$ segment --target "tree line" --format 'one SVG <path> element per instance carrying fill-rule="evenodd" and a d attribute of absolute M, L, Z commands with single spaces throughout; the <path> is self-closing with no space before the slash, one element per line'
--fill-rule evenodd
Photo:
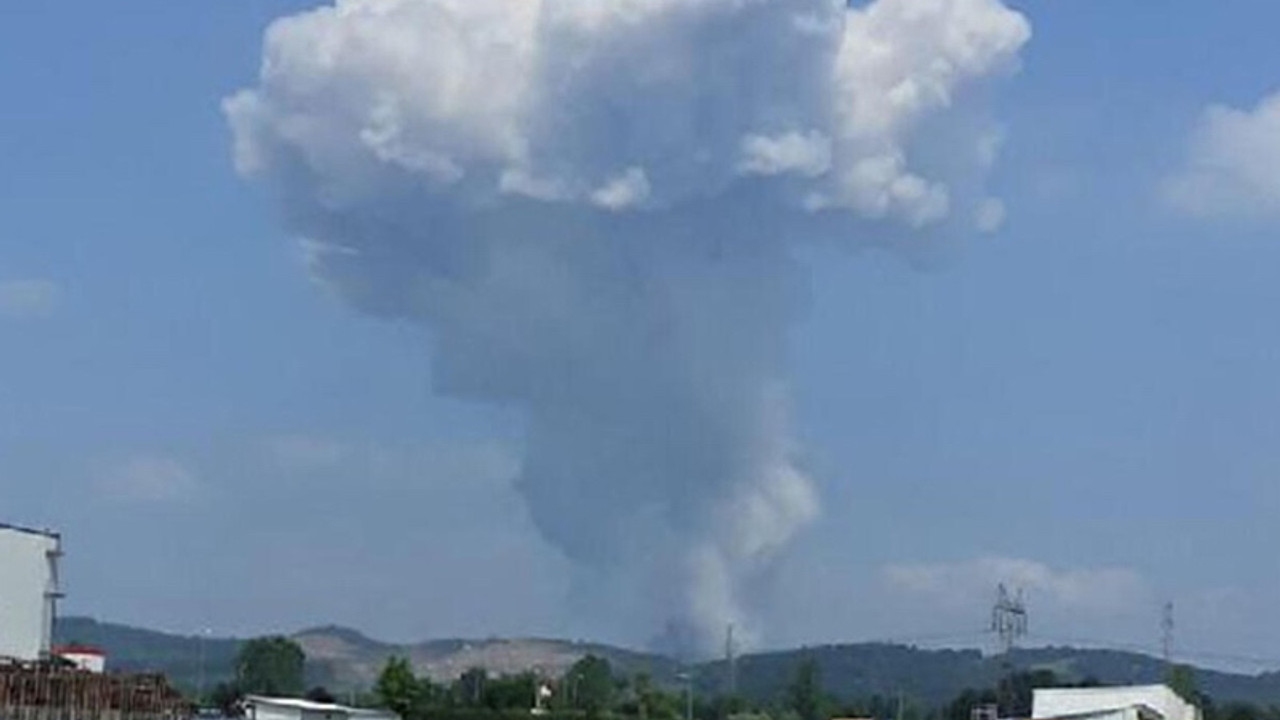
<path fill-rule="evenodd" d="M 392 658 L 386 663 L 373 689 L 376 705 L 393 711 L 406 720 L 510 720 L 538 715 L 553 720 L 793 720 L 829 720 L 831 711 L 837 707 L 822 689 L 821 677 L 817 662 L 805 661 L 797 670 L 783 697 L 767 703 L 753 702 L 739 695 L 694 693 L 691 686 L 694 678 L 686 676 L 684 686 L 665 687 L 646 672 L 625 675 L 617 673 L 606 658 L 587 654 L 559 678 L 547 678 L 531 673 L 496 677 L 479 668 L 469 670 L 451 683 L 438 683 L 429 678 L 416 676 L 407 658 Z"/>
<path fill-rule="evenodd" d="M 1029 718 L 1035 688 L 1100 686 L 1099 680 L 1068 681 L 1049 670 L 1010 672 L 994 687 L 966 689 L 942 706 L 929 707 L 907 696 L 840 699 L 825 690 L 819 664 L 811 657 L 797 665 L 783 692 L 768 702 L 752 701 L 738 695 L 691 692 L 691 686 L 664 686 L 647 673 L 619 674 L 605 658 L 587 654 L 555 679 L 528 672 L 512 675 L 492 675 L 482 668 L 472 668 L 448 683 L 417 676 L 407 657 L 393 657 L 387 660 L 371 690 L 342 698 L 353 705 L 390 709 L 405 720 L 513 720 L 534 715 L 553 720 L 681 720 L 688 715 L 695 720 L 829 720 L 833 718 L 859 718 L 879 720 L 971 720 L 975 707 L 997 704 L 1001 717 Z M 203 701 L 235 716 L 240 700 L 247 695 L 303 697 L 331 703 L 336 699 L 324 687 L 305 688 L 305 654 L 294 640 L 278 636 L 248 640 L 237 655 L 234 681 L 219 684 Z M 1280 705 L 1263 706 L 1240 702 L 1219 703 L 1198 689 L 1193 668 L 1179 665 L 1171 668 L 1165 683 L 1203 710 L 1203 720 L 1280 720 Z"/>
<path fill-rule="evenodd" d="M 676 720 L 681 717 L 682 701 L 678 696 L 659 687 L 647 673 L 640 673 L 629 679 L 618 676 L 606 658 L 589 654 L 575 663 L 561 678 L 548 678 L 529 672 L 512 675 L 493 675 L 481 668 L 472 668 L 452 682 L 439 683 L 428 677 L 417 677 L 406 658 L 392 657 L 384 667 L 374 687 L 374 696 L 379 706 L 392 710 L 406 720 L 437 720 L 459 718 L 482 718 L 527 717 L 532 713 L 558 718 L 579 718 L 590 720 L 617 717 L 629 717 L 647 720 Z"/>

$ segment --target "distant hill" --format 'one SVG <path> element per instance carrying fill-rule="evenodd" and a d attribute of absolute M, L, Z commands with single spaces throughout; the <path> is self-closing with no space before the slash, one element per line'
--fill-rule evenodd
<path fill-rule="evenodd" d="M 208 688 L 233 676 L 234 661 L 242 641 L 235 639 L 175 635 L 80 617 L 59 617 L 55 629 L 55 642 L 59 644 L 89 644 L 107 651 L 110 670 L 126 672 L 164 672 L 176 686 L 186 689 L 196 689 L 200 680 L 203 653 L 204 678 Z"/>
<path fill-rule="evenodd" d="M 535 669 L 551 675 L 560 675 L 587 653 L 607 658 L 619 673 L 649 672 L 660 682 L 673 683 L 678 663 L 666 658 L 605 645 L 546 639 L 435 640 L 409 645 L 390 644 L 372 639 L 354 630 L 332 626 L 305 630 L 292 635 L 307 655 L 308 682 L 342 692 L 370 687 L 388 658 L 394 655 L 409 658 L 417 673 L 441 681 L 452 680 L 471 667 L 481 667 L 497 675 Z M 206 688 L 234 677 L 234 660 L 244 640 L 214 637 L 203 641 L 197 636 L 175 635 L 80 617 L 66 617 L 59 620 L 55 632 L 56 642 L 94 645 L 106 650 L 110 669 L 121 671 L 156 671 L 166 673 L 177 686 L 193 690 L 200 683 L 203 652 L 203 672 Z"/>
<path fill-rule="evenodd" d="M 934 707 L 947 702 L 965 689 L 994 687 L 1005 672 L 1006 659 L 986 656 L 976 650 L 928 650 L 899 645 L 870 643 L 827 646 L 748 655 L 738 659 L 737 674 L 739 691 L 754 701 L 780 697 L 801 661 L 811 656 L 819 665 L 826 690 L 842 699 L 866 698 L 874 695 L 895 696 L 900 693 Z M 1108 685 L 1159 683 L 1166 677 L 1164 661 L 1139 653 L 1108 650 L 1048 647 L 1014 650 L 1006 661 L 1015 670 L 1050 669 L 1065 681 L 1077 682 L 1091 677 Z M 1197 668 L 1196 676 L 1200 689 L 1218 701 L 1238 700 L 1264 704 L 1280 703 L 1280 673 L 1270 672 L 1251 676 Z M 704 665 L 700 673 L 703 691 L 717 690 L 725 677 L 723 661 Z"/>
<path fill-rule="evenodd" d="M 534 670 L 557 676 L 588 653 L 606 657 L 621 675 L 647 671 L 660 683 L 674 686 L 680 664 L 668 658 L 605 645 L 546 639 L 437 640 L 407 645 L 384 643 L 347 628 L 322 626 L 292 635 L 307 653 L 309 681 L 340 692 L 368 688 L 389 656 L 407 656 L 418 672 L 444 682 L 472 667 L 482 667 L 496 674 Z M 817 647 L 746 655 L 737 660 L 738 690 L 747 697 L 765 701 L 780 698 L 799 664 L 809 656 L 819 664 L 826 691 L 846 700 L 901 693 L 933 707 L 944 703 L 967 688 L 993 687 L 1003 672 L 1003 659 L 992 659 L 975 650 L 928 650 L 899 645 L 868 643 Z M 201 639 L 72 617 L 58 620 L 57 641 L 95 644 L 108 652 L 110 666 L 116 670 L 165 672 L 179 687 L 194 688 L 200 680 Z M 1050 668 L 1066 680 L 1096 679 L 1107 684 L 1159 682 L 1165 673 L 1161 660 L 1133 652 L 1049 647 L 1015 650 L 1008 661 L 1018 669 Z M 1239 700 L 1280 706 L 1280 672 L 1246 675 L 1199 669 L 1196 674 L 1201 688 L 1218 701 Z M 218 638 L 203 641 L 204 676 L 207 686 L 230 678 L 241 640 Z M 723 661 L 697 666 L 695 673 L 700 694 L 721 691 L 726 675 Z"/>
<path fill-rule="evenodd" d="M 389 657 L 396 655 L 408 658 L 417 673 L 441 682 L 454 680 L 469 668 L 481 667 L 495 674 L 509 674 L 534 670 L 553 676 L 561 675 L 582 657 L 591 654 L 607 658 L 617 671 L 628 675 L 645 671 L 661 682 L 673 682 L 678 666 L 676 662 L 660 656 L 636 652 L 612 646 L 539 638 L 471 640 L 455 639 L 430 641 L 409 645 L 397 645 L 378 642 L 346 628 L 327 627 L 303 631 L 292 636 L 303 648 L 317 682 L 332 688 L 344 689 L 370 686 Z"/>

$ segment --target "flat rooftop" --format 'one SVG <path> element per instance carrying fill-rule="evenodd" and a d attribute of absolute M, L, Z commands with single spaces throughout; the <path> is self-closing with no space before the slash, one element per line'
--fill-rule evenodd
<path fill-rule="evenodd" d="M 45 529 L 45 530 L 27 527 L 0 522 L 0 532 L 7 531 L 44 537 L 55 539 L 61 539 L 60 533 Z"/>

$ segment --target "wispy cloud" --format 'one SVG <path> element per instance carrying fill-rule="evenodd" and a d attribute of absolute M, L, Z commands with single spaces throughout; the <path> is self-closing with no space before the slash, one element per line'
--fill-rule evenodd
<path fill-rule="evenodd" d="M 1260 101 L 1253 109 L 1240 109 L 1219 105 L 1211 106 L 1204 111 L 1190 141 L 1188 156 L 1183 168 L 1166 180 L 1163 190 L 1167 200 L 1180 211 L 1197 216 L 1221 216 L 1251 218 L 1280 217 L 1280 91 Z"/>
<path fill-rule="evenodd" d="M 947 608 L 960 609 L 991 601 L 997 583 L 1024 590 L 1036 603 L 1074 611 L 1104 614 L 1118 613 L 1146 601 L 1150 594 L 1147 584 L 1140 574 L 1130 569 L 1112 567 L 1059 569 L 1034 560 L 1003 557 L 983 557 L 952 563 L 890 565 L 883 570 L 884 579 L 892 589 Z"/>
<path fill-rule="evenodd" d="M 46 317 L 54 313 L 60 301 L 61 291 L 56 283 L 43 279 L 11 279 L 0 281 L 0 319 L 32 319 Z"/>
<path fill-rule="evenodd" d="M 282 469 L 299 471 L 325 469 L 331 468 L 341 463 L 351 452 L 350 448 L 344 443 L 324 437 L 296 433 L 276 436 L 266 440 L 266 449 L 273 461 Z"/>
<path fill-rule="evenodd" d="M 171 457 L 155 455 L 138 455 L 108 465 L 99 473 L 98 486 L 101 493 L 111 499 L 129 502 L 144 503 L 174 502 L 189 498 L 198 491 L 200 483 L 196 473 L 181 462 Z"/>
<path fill-rule="evenodd" d="M 410 448 L 371 448 L 365 459 L 372 475 L 376 477 L 414 477 L 438 483 L 464 482 L 491 486 L 508 485 L 516 476 L 519 469 L 519 458 L 512 446 L 499 442 L 472 442 L 455 444 L 433 444 Z"/>
<path fill-rule="evenodd" d="M 359 476 L 369 481 L 396 481 L 407 478 L 419 478 L 423 481 L 442 482 L 465 478 L 467 482 L 509 483 L 518 472 L 518 460 L 515 450 L 507 444 L 496 441 L 473 441 L 416 445 L 402 445 L 366 442 L 348 438 L 339 438 L 297 431 L 273 436 L 261 441 L 266 460 L 273 468 L 294 476 Z"/>

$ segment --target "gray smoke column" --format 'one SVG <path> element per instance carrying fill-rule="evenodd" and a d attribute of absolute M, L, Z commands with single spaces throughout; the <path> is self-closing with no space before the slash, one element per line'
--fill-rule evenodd
<path fill-rule="evenodd" d="M 790 425 L 785 358 L 787 331 L 806 306 L 806 278 L 795 249 L 806 241 L 863 245 L 938 227 L 989 229 L 999 224 L 1004 208 L 982 192 L 982 177 L 996 154 L 999 134 L 982 106 L 991 80 L 1010 72 L 1031 32 L 1025 19 L 996 0 L 877 0 L 852 6 L 833 0 L 339 0 L 336 4 L 278 20 L 267 31 L 259 84 L 226 100 L 238 171 L 262 184 L 277 199 L 289 230 L 305 240 L 316 276 L 365 312 L 420 321 L 435 339 L 431 368 L 439 392 L 522 408 L 528 415 L 526 450 L 519 486 L 538 529 L 580 569 L 581 591 L 601 592 L 619 627 L 639 624 L 692 647 L 711 648 L 727 622 L 751 628 L 745 587 L 819 510 L 814 485 L 799 465 Z"/>

